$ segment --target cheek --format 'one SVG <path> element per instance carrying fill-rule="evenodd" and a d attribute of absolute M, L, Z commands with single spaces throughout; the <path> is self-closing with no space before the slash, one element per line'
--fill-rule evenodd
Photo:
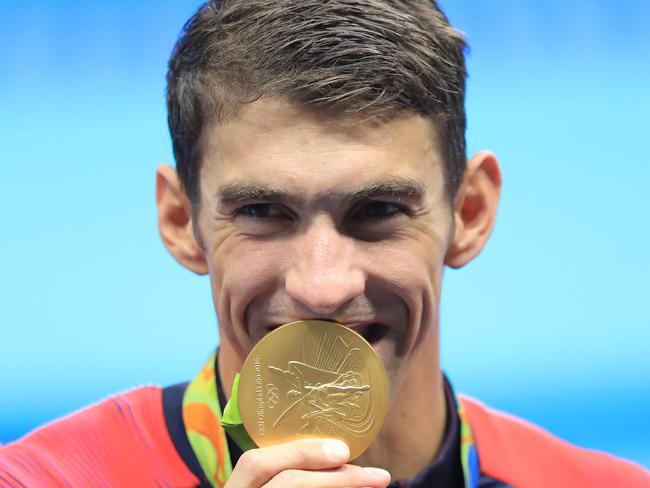
<path fill-rule="evenodd" d="M 282 272 L 287 249 L 282 246 L 272 246 L 268 243 L 252 241 L 246 238 L 233 240 L 229 245 L 223 245 L 213 254 L 210 265 L 210 271 L 212 282 L 215 305 L 221 323 L 237 324 L 242 318 L 248 303 L 255 297 L 274 287 L 283 276 Z"/>
<path fill-rule="evenodd" d="M 436 291 L 442 274 L 444 253 L 441 246 L 438 242 L 423 238 L 413 238 L 396 242 L 387 242 L 379 249 L 375 249 L 372 255 L 372 261 L 369 265 L 373 273 L 382 277 L 382 281 L 390 283 L 393 288 L 410 301 L 416 297 Z"/>
<path fill-rule="evenodd" d="M 434 236 L 421 234 L 398 241 L 388 242 L 374 254 L 371 265 L 375 275 L 384 286 L 388 285 L 391 293 L 398 297 L 404 306 L 407 314 L 405 324 L 396 331 L 395 346 L 396 355 L 403 356 L 426 338 L 437 322 L 441 284 L 444 265 L 445 241 Z"/>

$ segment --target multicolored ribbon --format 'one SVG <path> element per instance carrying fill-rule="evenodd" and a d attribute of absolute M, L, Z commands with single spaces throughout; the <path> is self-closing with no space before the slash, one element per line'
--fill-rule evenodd
<path fill-rule="evenodd" d="M 220 488 L 224 486 L 232 471 L 231 461 L 224 430 L 221 424 L 221 410 L 216 386 L 215 355 L 213 354 L 196 377 L 188 386 L 184 394 L 182 408 L 183 420 L 188 439 L 199 462 L 211 485 Z"/>
<path fill-rule="evenodd" d="M 236 402 L 228 402 L 223 420 L 216 387 L 215 355 L 213 354 L 198 375 L 188 386 L 184 395 L 182 411 L 184 424 L 190 444 L 211 486 L 215 488 L 223 488 L 232 471 L 232 467 L 227 445 L 223 423 L 239 445 L 244 451 L 254 446 L 243 429 Z M 472 433 L 462 402 L 458 401 L 458 410 L 461 426 L 461 458 L 465 488 L 474 488 L 478 487 L 479 469 L 478 457 Z M 236 396 L 237 378 L 232 393 Z"/>
<path fill-rule="evenodd" d="M 475 488 L 478 486 L 479 474 L 479 466 L 478 457 L 471 428 L 468 421 L 464 406 L 460 400 L 457 400 L 460 423 L 461 449 L 461 460 L 463 472 L 465 488 Z"/>

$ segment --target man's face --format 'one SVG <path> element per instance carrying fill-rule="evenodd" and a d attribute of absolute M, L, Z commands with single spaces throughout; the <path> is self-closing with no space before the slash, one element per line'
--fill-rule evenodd
<path fill-rule="evenodd" d="M 197 229 L 203 243 L 219 324 L 222 349 L 228 349 L 237 370 L 254 344 L 274 327 L 300 319 L 328 319 L 350 326 L 366 337 L 383 361 L 394 393 L 407 366 L 424 342 L 437 341 L 437 322 L 443 264 L 451 232 L 452 212 L 444 190 L 443 167 L 431 121 L 413 113 L 382 122 L 333 120 L 284 102 L 264 99 L 245 106 L 236 119 L 209 127 L 202 141 L 201 198 Z"/>

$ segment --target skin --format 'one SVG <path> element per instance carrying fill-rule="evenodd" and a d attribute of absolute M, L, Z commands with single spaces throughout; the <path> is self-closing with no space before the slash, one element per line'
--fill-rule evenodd
<path fill-rule="evenodd" d="M 389 419 L 372 446 L 350 466 L 346 455 L 333 462 L 318 440 L 308 446 L 294 443 L 246 452 L 235 469 L 229 486 L 272 486 L 279 475 L 300 486 L 385 486 L 389 476 L 364 471 L 357 466 L 375 466 L 388 470 L 394 478 L 411 478 L 435 457 L 442 439 L 447 414 L 439 358 L 439 307 L 444 266 L 462 267 L 482 251 L 494 224 L 501 185 L 500 167 L 491 152 L 481 152 L 470 159 L 457 197 L 451 203 L 444 189 L 443 165 L 434 122 L 415 113 L 403 113 L 387 120 L 333 119 L 282 100 L 262 99 L 243 107 L 235 119 L 209 125 L 203 133 L 199 205 L 193 211 L 172 167 L 162 165 L 157 171 L 157 198 L 160 234 L 167 248 L 181 264 L 198 274 L 209 274 L 221 340 L 219 371 L 227 396 L 234 377 L 253 345 L 272 327 L 300 319 L 327 319 L 346 324 L 360 331 L 380 323 L 383 336 L 372 344 L 387 369 L 390 393 Z M 336 482 L 313 477 L 331 472 L 332 467 L 340 471 Z M 404 435 L 404 425 L 410 426 L 419 435 Z"/>

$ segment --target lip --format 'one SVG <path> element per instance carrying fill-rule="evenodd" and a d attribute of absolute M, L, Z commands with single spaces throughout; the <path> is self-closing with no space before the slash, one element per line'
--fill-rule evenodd
<path fill-rule="evenodd" d="M 352 330 L 362 336 L 371 345 L 378 342 L 386 336 L 390 328 L 390 325 L 376 321 L 353 321 L 349 322 L 336 322 Z M 281 326 L 296 320 L 294 320 L 280 323 L 274 323 L 269 325 L 264 328 L 264 336 Z"/>

